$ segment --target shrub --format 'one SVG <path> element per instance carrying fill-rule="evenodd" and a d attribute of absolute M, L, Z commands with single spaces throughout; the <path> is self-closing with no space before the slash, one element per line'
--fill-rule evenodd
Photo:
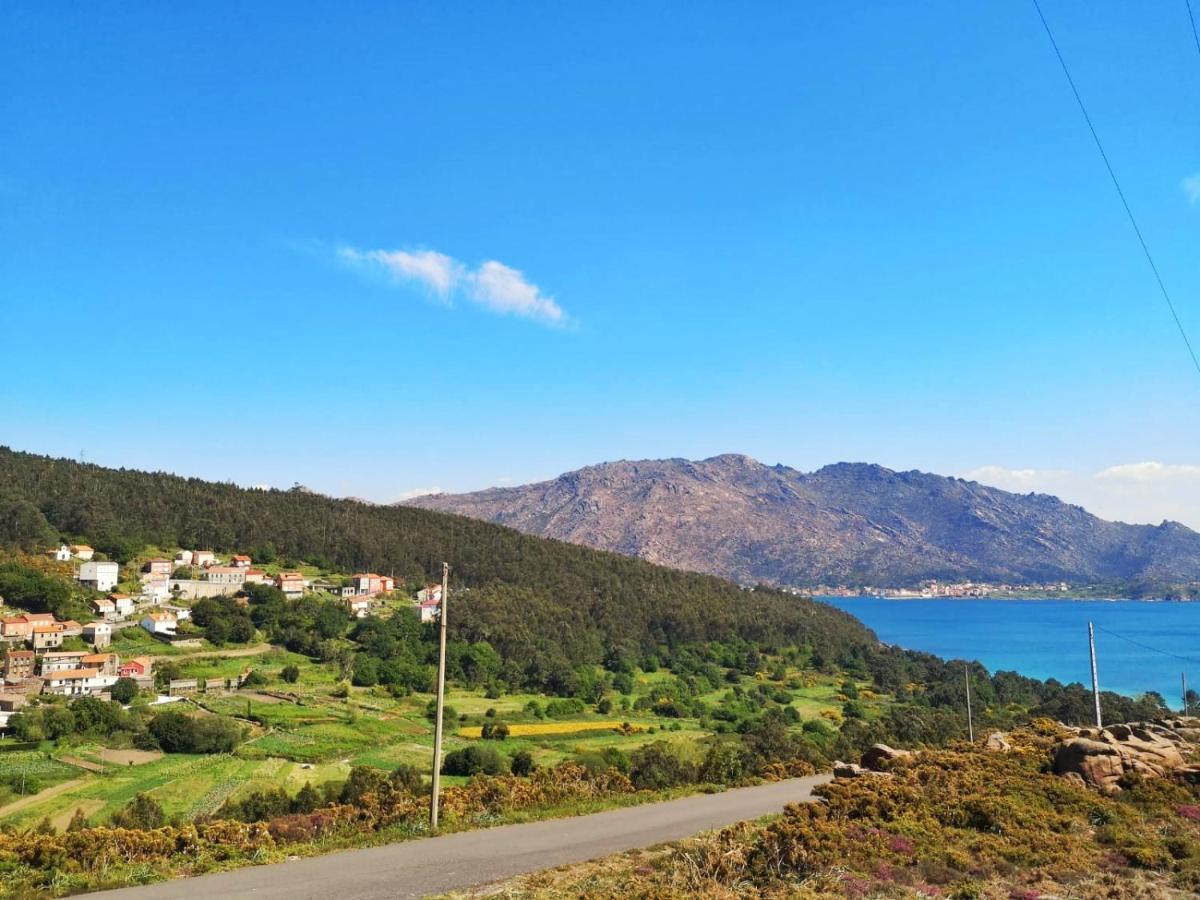
<path fill-rule="evenodd" d="M 120 677 L 113 685 L 110 690 L 110 695 L 113 701 L 123 705 L 127 705 L 133 701 L 139 693 L 139 689 L 135 680 L 128 677 Z"/>
<path fill-rule="evenodd" d="M 479 746 L 470 746 L 450 753 L 446 756 L 441 769 L 442 774 L 469 776 L 477 774 L 497 775 L 507 770 L 503 759 L 495 749 Z"/>
<path fill-rule="evenodd" d="M 506 740 L 510 732 L 508 725 L 500 720 L 495 722 L 486 722 L 481 729 L 481 737 L 486 740 Z"/>
<path fill-rule="evenodd" d="M 112 815 L 110 821 L 114 827 L 147 830 L 161 828 L 166 822 L 166 817 L 163 809 L 159 803 L 144 793 L 138 793 L 132 801 Z"/>
<path fill-rule="evenodd" d="M 280 672 L 280 677 L 285 683 L 294 684 L 299 680 L 300 672 L 298 665 L 290 664 L 283 667 Z"/>
<path fill-rule="evenodd" d="M 694 781 L 696 773 L 694 767 L 679 756 L 666 742 L 659 741 L 644 746 L 633 752 L 630 758 L 630 777 L 635 787 L 641 790 L 658 790 Z"/>
<path fill-rule="evenodd" d="M 531 775 L 534 770 L 535 765 L 532 753 L 527 750 L 522 750 L 514 755 L 511 762 L 511 770 L 513 775 L 525 777 Z"/>

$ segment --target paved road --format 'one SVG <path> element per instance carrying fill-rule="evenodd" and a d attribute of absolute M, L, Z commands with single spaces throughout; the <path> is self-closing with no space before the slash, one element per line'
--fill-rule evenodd
<path fill-rule="evenodd" d="M 482 829 L 299 860 L 102 893 L 93 896 L 129 900 L 192 900 L 196 897 L 255 898 L 303 900 L 334 897 L 338 900 L 394 900 L 419 897 L 483 884 L 526 873 L 691 836 L 709 830 L 780 811 L 786 803 L 810 800 L 812 788 L 831 780 L 829 775 L 820 775 L 569 818 Z"/>

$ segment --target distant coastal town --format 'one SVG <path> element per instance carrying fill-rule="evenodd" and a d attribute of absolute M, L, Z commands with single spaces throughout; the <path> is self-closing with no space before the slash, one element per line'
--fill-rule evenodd
<path fill-rule="evenodd" d="M 1119 585 L 1079 585 L 1061 581 L 1024 584 L 968 581 L 946 582 L 931 580 L 912 587 L 890 587 L 835 585 L 820 585 L 804 588 L 788 588 L 790 592 L 799 595 L 833 597 L 877 597 L 885 599 L 952 599 L 991 598 L 1098 599 L 1128 596 L 1128 590 Z M 1182 589 L 1165 593 L 1159 599 L 1176 601 L 1194 599 L 1200 595 L 1200 584 L 1191 584 Z"/>

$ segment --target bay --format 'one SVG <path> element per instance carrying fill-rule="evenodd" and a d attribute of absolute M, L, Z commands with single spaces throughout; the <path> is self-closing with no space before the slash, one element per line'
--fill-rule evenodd
<path fill-rule="evenodd" d="M 1186 671 L 1189 686 L 1200 692 L 1200 602 L 1157 602 L 1130 600 L 985 599 L 883 599 L 872 597 L 826 597 L 818 598 L 859 618 L 885 642 L 951 659 L 976 659 L 991 671 L 1014 670 L 1026 676 L 1090 685 L 1087 622 L 1095 622 L 1100 689 L 1136 696 L 1151 690 L 1160 693 L 1172 708 L 1180 707 L 1180 674 Z"/>

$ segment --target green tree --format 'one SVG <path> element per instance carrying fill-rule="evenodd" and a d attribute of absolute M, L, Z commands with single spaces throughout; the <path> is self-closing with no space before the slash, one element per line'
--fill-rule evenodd
<path fill-rule="evenodd" d="M 294 664 L 284 665 L 280 672 L 281 679 L 287 683 L 292 684 L 296 683 L 300 677 L 300 670 L 298 666 Z"/>
<path fill-rule="evenodd" d="M 110 690 L 110 695 L 113 701 L 123 705 L 128 705 L 137 697 L 139 690 L 137 683 L 133 678 L 127 677 L 121 677 L 115 682 Z"/>
<path fill-rule="evenodd" d="M 166 817 L 162 806 L 154 799 L 143 793 L 138 793 L 132 801 L 124 807 L 113 814 L 110 820 L 112 827 L 147 830 L 159 828 L 166 824 Z"/>

